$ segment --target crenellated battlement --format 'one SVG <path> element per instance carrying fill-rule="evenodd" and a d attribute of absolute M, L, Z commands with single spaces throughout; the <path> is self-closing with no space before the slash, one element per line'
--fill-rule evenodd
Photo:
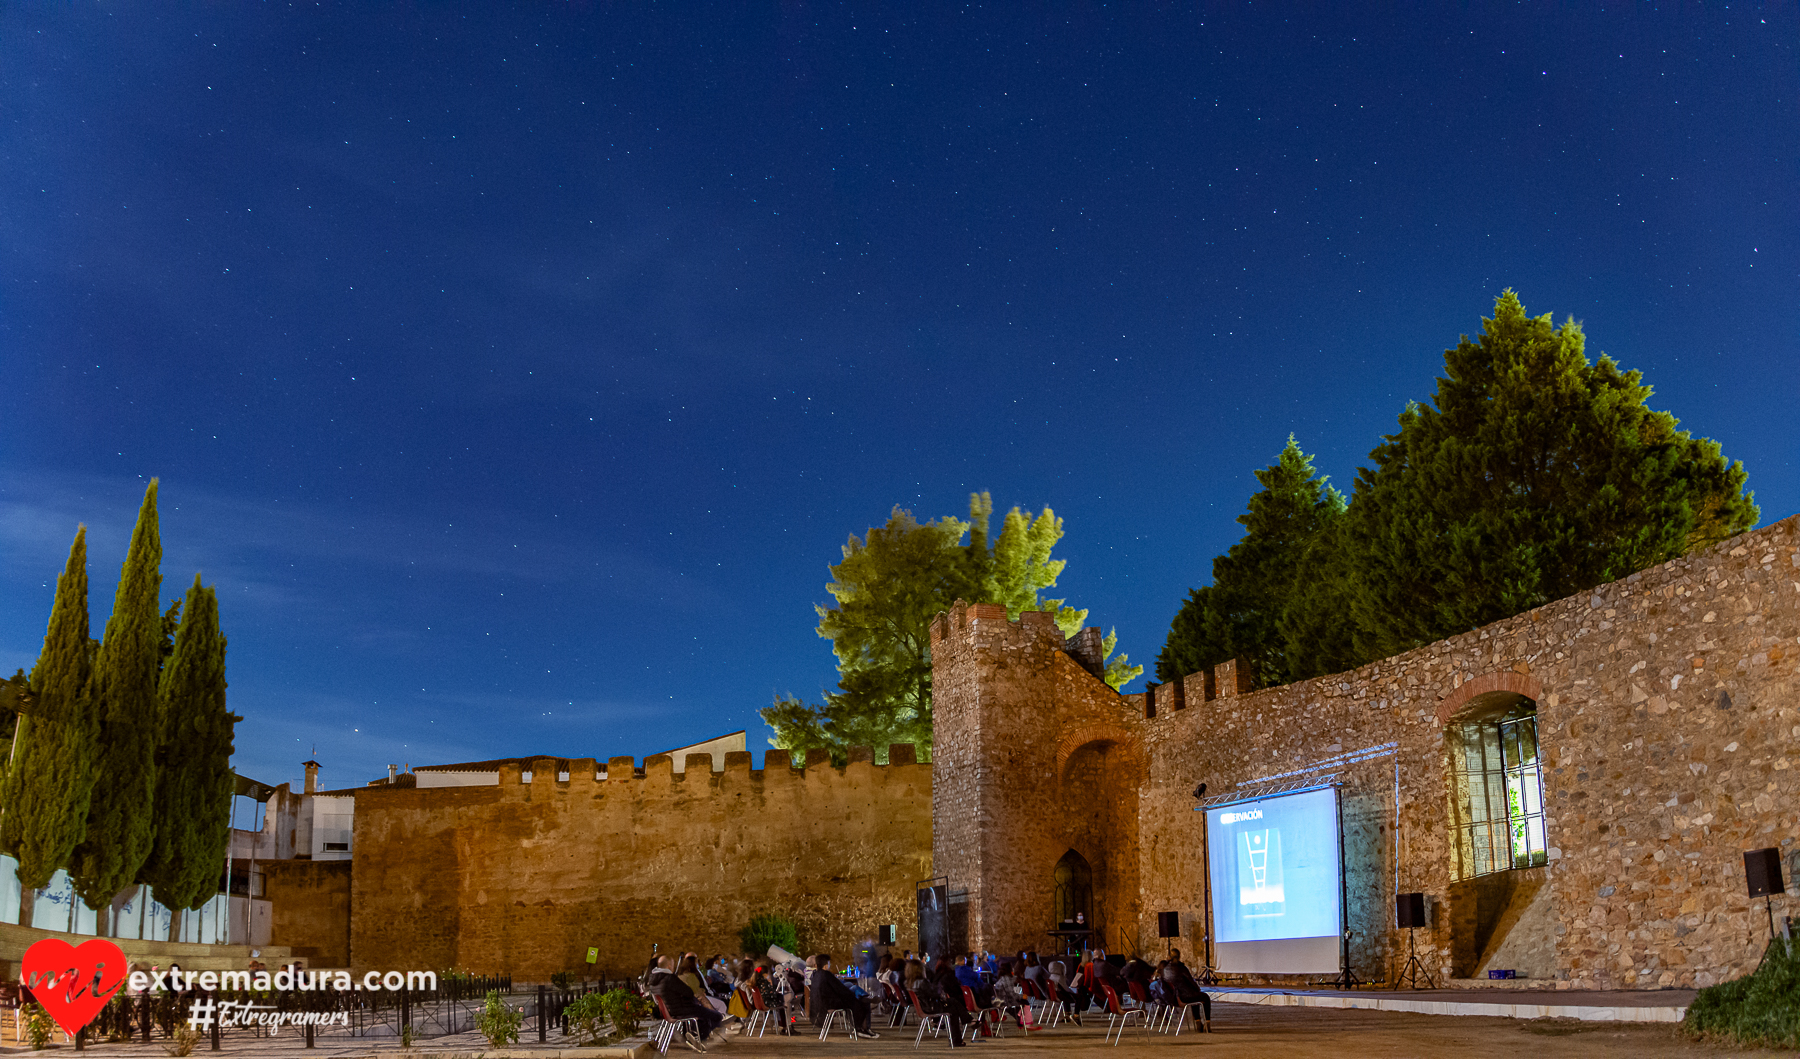
<path fill-rule="evenodd" d="M 845 766 L 834 766 L 826 749 L 807 749 L 803 767 L 791 765 L 792 751 L 773 749 L 765 752 L 761 769 L 756 767 L 753 753 L 746 751 L 726 752 L 722 768 L 715 769 L 712 754 L 691 753 L 684 756 L 685 771 L 676 771 L 672 756 L 662 753 L 639 760 L 627 755 L 607 759 L 542 757 L 501 762 L 497 766 L 497 782 L 453 786 L 389 788 L 381 785 L 357 790 L 356 794 L 385 794 L 403 792 L 416 797 L 435 798 L 498 788 L 516 792 L 545 789 L 571 790 L 712 783 L 716 785 L 723 781 L 771 784 L 862 782 L 871 777 L 919 778 L 929 785 L 930 763 L 919 761 L 916 747 L 909 743 L 888 746 L 888 764 L 877 764 L 872 747 L 851 747 Z"/>

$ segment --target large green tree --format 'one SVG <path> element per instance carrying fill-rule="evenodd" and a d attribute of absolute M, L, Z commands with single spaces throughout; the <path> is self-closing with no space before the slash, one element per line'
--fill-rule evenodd
<path fill-rule="evenodd" d="M 75 850 L 69 869 L 76 894 L 89 906 L 105 915 L 115 894 L 134 883 L 152 847 L 157 729 L 157 689 L 164 624 L 159 603 L 161 550 L 156 503 L 158 480 L 152 479 L 144 496 L 93 675 L 98 731 L 96 781 L 89 806 L 85 838 Z"/>
<path fill-rule="evenodd" d="M 28 710 L 19 720 L 10 764 L 0 791 L 0 850 L 18 860 L 17 875 L 25 890 L 41 889 L 68 860 L 84 835 L 93 784 L 96 728 L 92 700 L 93 647 L 89 635 L 85 527 L 77 530 L 64 573 L 59 578 L 43 651 L 32 671 Z"/>
<path fill-rule="evenodd" d="M 1465 336 L 1445 354 L 1445 370 L 1430 404 L 1410 404 L 1373 455 L 1374 467 L 1359 470 L 1347 530 L 1356 654 L 1364 661 L 1385 657 L 1574 594 L 1743 532 L 1759 517 L 1741 464 L 1723 459 L 1718 443 L 1678 430 L 1676 417 L 1645 404 L 1652 393 L 1639 372 L 1622 370 L 1611 358 L 1587 359 L 1583 331 L 1572 318 L 1557 328 L 1549 314 L 1530 318 L 1515 293 L 1506 290 L 1475 340 Z"/>
<path fill-rule="evenodd" d="M 1051 556 L 1064 531 L 1062 521 L 1047 507 L 1036 515 L 1014 508 L 1004 517 L 998 537 L 990 539 L 991 496 L 972 494 L 968 521 L 946 516 L 923 524 L 897 506 L 884 526 L 870 528 L 865 538 L 850 537 L 828 587 L 835 604 L 817 607 L 819 636 L 831 640 L 838 661 L 839 687 L 816 706 L 791 695 L 780 697 L 761 714 L 775 732 L 773 744 L 781 749 L 828 748 L 838 755 L 852 746 L 872 746 L 882 755 L 889 744 L 908 742 L 927 749 L 931 741 L 931 665 L 928 623 L 957 600 L 1005 605 L 1011 618 L 1026 610 L 1051 610 L 1066 635 L 1079 631 L 1087 613 L 1059 599 L 1042 599 L 1041 591 L 1054 587 L 1066 563 Z M 1107 678 L 1116 687 L 1142 673 L 1123 656 L 1108 660 Z M 1116 637 L 1106 639 L 1108 655 Z"/>
<path fill-rule="evenodd" d="M 158 765 L 154 801 L 157 824 L 153 846 L 139 877 L 152 885 L 157 902 L 175 910 L 200 908 L 217 890 L 229 842 L 229 812 L 233 781 L 230 765 L 235 723 L 241 719 L 227 709 L 225 669 L 226 641 L 220 631 L 216 594 L 196 579 L 187 596 L 173 650 L 164 668 L 158 691 Z"/>
<path fill-rule="evenodd" d="M 1305 561 L 1309 547 L 1345 513 L 1345 499 L 1319 475 L 1292 435 L 1274 463 L 1254 473 L 1262 488 L 1251 496 L 1245 512 L 1236 519 L 1245 529 L 1243 537 L 1213 563 L 1213 584 L 1192 591 L 1174 621 L 1157 663 L 1159 679 L 1173 680 L 1237 656 L 1249 660 L 1252 682 L 1262 688 L 1295 678 L 1288 651 L 1286 630 L 1293 604 L 1312 574 Z"/>

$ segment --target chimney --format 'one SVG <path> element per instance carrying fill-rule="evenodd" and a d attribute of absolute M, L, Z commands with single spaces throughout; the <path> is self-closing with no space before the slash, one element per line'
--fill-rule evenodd
<path fill-rule="evenodd" d="M 398 764 L 388 764 L 388 781 L 391 785 L 395 780 L 397 776 L 398 768 Z"/>
<path fill-rule="evenodd" d="M 305 776 L 303 793 L 310 794 L 317 793 L 317 780 L 320 764 L 313 760 L 307 760 L 303 765 Z"/>

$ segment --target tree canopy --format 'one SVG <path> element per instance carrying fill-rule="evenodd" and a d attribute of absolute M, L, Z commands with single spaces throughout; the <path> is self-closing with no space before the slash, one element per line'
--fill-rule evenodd
<path fill-rule="evenodd" d="M 1213 559 L 1213 584 L 1192 591 L 1176 618 L 1157 662 L 1158 679 L 1171 680 L 1239 656 L 1250 661 L 1252 679 L 1261 687 L 1292 679 L 1284 631 L 1291 604 L 1304 573 L 1303 558 L 1311 542 L 1346 510 L 1343 496 L 1318 475 L 1292 435 L 1274 463 L 1254 473 L 1261 487 L 1237 521 L 1246 528 L 1244 535 L 1226 554 Z"/>
<path fill-rule="evenodd" d="M 1088 613 L 1040 594 L 1055 586 L 1067 562 L 1051 557 L 1064 525 L 1049 507 L 1034 515 L 1015 507 L 1003 518 L 999 536 L 990 540 L 991 496 L 971 494 L 968 521 L 948 516 L 924 523 L 896 505 L 884 526 L 872 527 L 862 539 L 851 535 L 827 588 L 835 604 L 817 607 L 819 636 L 831 640 L 838 661 L 839 687 L 816 706 L 793 696 L 780 696 L 761 715 L 776 733 L 771 744 L 784 749 L 827 748 L 839 754 L 854 746 L 869 746 L 884 755 L 889 744 L 911 743 L 924 749 L 931 743 L 931 695 L 930 620 L 958 600 L 1005 605 L 1011 618 L 1026 610 L 1050 610 L 1067 636 L 1079 631 Z M 1108 660 L 1107 679 L 1117 687 L 1143 672 L 1122 656 Z M 1117 638 L 1106 641 L 1108 654 Z"/>
<path fill-rule="evenodd" d="M 1590 362 L 1579 323 L 1529 316 L 1512 290 L 1501 293 L 1476 340 L 1465 336 L 1445 354 L 1445 372 L 1430 403 L 1409 403 L 1358 476 L 1347 508 L 1291 444 L 1276 464 L 1257 474 L 1264 489 L 1251 499 L 1243 540 L 1215 562 L 1213 584 L 1194 590 L 1173 623 L 1158 664 L 1159 676 L 1169 680 L 1237 655 L 1249 658 L 1258 685 L 1295 680 L 1361 665 L 1543 605 L 1751 529 L 1758 516 L 1741 464 L 1725 460 L 1717 443 L 1679 430 L 1674 415 L 1648 407 L 1652 389 L 1605 355 Z"/>

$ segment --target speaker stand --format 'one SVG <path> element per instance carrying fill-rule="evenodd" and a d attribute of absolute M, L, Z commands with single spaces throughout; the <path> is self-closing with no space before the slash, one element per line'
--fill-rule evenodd
<path fill-rule="evenodd" d="M 1396 979 L 1396 988 L 1409 982 L 1412 989 L 1422 988 L 1418 984 L 1422 975 L 1429 988 L 1435 989 L 1435 980 L 1416 953 L 1412 926 L 1408 928 L 1408 957 L 1403 969 Z"/>

